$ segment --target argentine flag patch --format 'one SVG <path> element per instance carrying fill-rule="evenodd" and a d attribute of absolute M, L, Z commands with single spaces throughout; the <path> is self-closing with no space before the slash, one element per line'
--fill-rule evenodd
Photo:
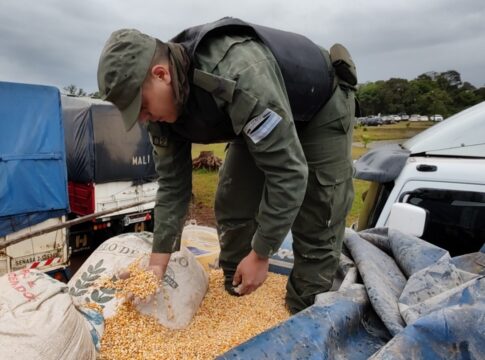
<path fill-rule="evenodd" d="M 252 119 L 244 126 L 243 130 L 246 135 L 256 144 L 267 136 L 276 126 L 282 119 L 279 115 L 270 109 L 266 109 L 258 116 Z"/>

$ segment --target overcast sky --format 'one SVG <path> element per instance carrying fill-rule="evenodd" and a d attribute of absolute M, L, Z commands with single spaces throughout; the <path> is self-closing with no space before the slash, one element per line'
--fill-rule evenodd
<path fill-rule="evenodd" d="M 100 51 L 112 31 L 121 28 L 135 28 L 164 40 L 168 40 L 185 28 L 213 21 L 225 16 L 237 17 L 250 22 L 299 33 L 327 48 L 337 42 L 344 44 L 350 51 L 357 66 L 360 82 L 387 80 L 393 76 L 412 80 L 424 72 L 457 70 L 464 80 L 478 87 L 485 85 L 485 4 L 483 0 L 263 0 L 177 0 L 173 1 L 151 0 L 77 0 L 0 0 L 0 81 L 10 81 L 54 85 L 61 89 L 72 83 L 90 93 L 97 90 L 96 73 Z"/>

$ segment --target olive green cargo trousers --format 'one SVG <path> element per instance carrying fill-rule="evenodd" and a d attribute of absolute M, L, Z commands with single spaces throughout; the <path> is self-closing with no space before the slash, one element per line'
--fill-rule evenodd
<path fill-rule="evenodd" d="M 316 115 L 313 119 L 298 130 L 299 137 L 309 168 L 308 182 L 303 203 L 291 229 L 293 238 L 294 265 L 288 280 L 287 287 L 286 303 L 292 313 L 300 311 L 314 303 L 315 295 L 330 290 L 338 264 L 344 233 L 346 216 L 351 208 L 353 197 L 351 148 L 353 127 L 352 122 L 355 111 L 354 92 L 338 86 L 329 101 Z M 224 271 L 229 282 L 238 264 L 251 250 L 251 241 L 258 225 L 256 219 L 264 185 L 264 174 L 256 166 L 244 142 L 234 142 L 229 144 L 224 164 L 220 172 L 219 184 L 216 195 L 215 210 L 221 247 L 220 264 Z"/>

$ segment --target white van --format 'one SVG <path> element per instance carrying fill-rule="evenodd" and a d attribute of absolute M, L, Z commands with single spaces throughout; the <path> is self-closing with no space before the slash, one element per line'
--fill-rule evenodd
<path fill-rule="evenodd" d="M 373 149 L 355 162 L 355 178 L 371 181 L 356 228 L 360 230 L 376 227 L 393 227 L 418 236 L 449 251 L 452 256 L 477 251 L 484 245 L 485 239 L 485 101 L 439 123 L 410 139 L 401 145 L 394 145 Z"/>

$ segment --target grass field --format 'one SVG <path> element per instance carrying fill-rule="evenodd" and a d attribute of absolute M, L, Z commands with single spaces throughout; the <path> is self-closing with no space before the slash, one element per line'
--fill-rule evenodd
<path fill-rule="evenodd" d="M 368 147 L 364 147 L 364 142 L 368 145 L 371 142 L 376 141 L 402 139 L 406 139 L 411 137 L 434 124 L 430 122 L 401 122 L 401 123 L 376 127 L 355 127 L 353 137 L 355 143 L 362 143 L 352 147 L 352 155 L 353 159 L 357 159 L 368 151 Z M 193 174 L 193 191 L 196 202 L 201 203 L 207 207 L 212 208 L 218 179 L 218 173 L 204 170 L 196 170 Z M 347 226 L 357 221 L 358 215 L 363 205 L 362 198 L 362 193 L 368 189 L 368 182 L 360 180 L 354 180 L 355 197 L 351 211 L 347 219 Z M 192 148 L 192 157 L 196 158 L 201 151 L 213 151 L 215 155 L 223 159 L 225 156 L 225 144 L 216 144 L 204 145 L 194 144 Z M 363 137 L 368 139 L 363 142 Z"/>
<path fill-rule="evenodd" d="M 355 143 L 362 141 L 362 136 L 367 135 L 371 141 L 387 140 L 402 139 L 406 139 L 411 137 L 431 126 L 434 122 L 412 122 L 406 121 L 401 123 L 379 126 L 357 126 L 354 130 L 353 138 Z"/>

